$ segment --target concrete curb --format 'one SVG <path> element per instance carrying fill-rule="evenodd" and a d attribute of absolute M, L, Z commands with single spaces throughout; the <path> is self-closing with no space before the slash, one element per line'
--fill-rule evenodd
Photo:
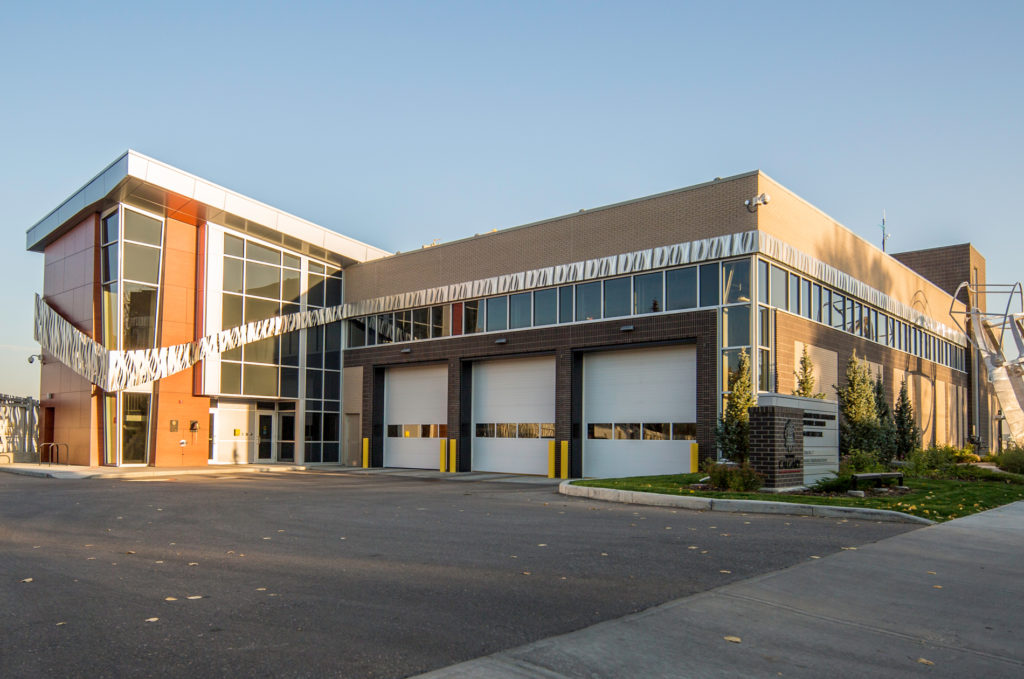
<path fill-rule="evenodd" d="M 713 511 L 795 515 L 834 518 L 851 518 L 867 520 L 932 525 L 935 521 L 900 512 L 878 509 L 753 500 L 723 499 L 695 496 L 683 496 L 572 485 L 572 479 L 561 482 L 558 492 L 564 495 L 620 503 L 681 508 L 702 511 Z"/>

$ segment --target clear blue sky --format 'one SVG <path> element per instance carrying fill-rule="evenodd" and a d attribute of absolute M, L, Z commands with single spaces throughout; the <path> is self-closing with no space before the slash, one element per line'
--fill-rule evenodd
<path fill-rule="evenodd" d="M 0 191 L 4 212 L 0 308 L 0 393 L 37 393 L 38 369 L 25 361 L 37 348 L 31 338 L 31 294 L 41 290 L 43 256 L 24 252 L 24 231 L 128 147 L 341 232 L 393 251 L 413 249 L 436 238 L 449 240 L 760 168 L 856 232 L 877 243 L 883 207 L 891 230 L 890 252 L 970 241 L 987 257 L 990 282 L 1022 280 L 1021 158 L 1024 154 L 1024 2 L 699 3 L 671 2 L 377 2 L 350 3 L 17 3 L 6 8 L 0 31 L 2 153 L 0 157 Z"/>

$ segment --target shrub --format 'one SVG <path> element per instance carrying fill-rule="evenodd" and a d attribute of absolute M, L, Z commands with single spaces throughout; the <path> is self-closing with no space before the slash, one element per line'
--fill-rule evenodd
<path fill-rule="evenodd" d="M 1020 474 L 1015 474 L 972 465 L 960 465 L 955 467 L 942 477 L 952 480 L 998 482 L 1017 485 L 1024 485 L 1024 475 Z"/>
<path fill-rule="evenodd" d="M 811 486 L 812 492 L 831 493 L 845 493 L 853 488 L 853 477 L 849 474 L 840 474 L 820 479 Z"/>
<path fill-rule="evenodd" d="M 1011 447 L 996 457 L 996 464 L 1002 469 L 1008 472 L 1019 474 L 1024 474 L 1024 448 Z"/>
<path fill-rule="evenodd" d="M 705 466 L 705 472 L 709 475 L 712 488 L 716 490 L 725 490 L 741 492 L 749 492 L 759 490 L 763 485 L 763 478 L 746 463 L 740 465 L 716 463 L 712 461 Z"/>
<path fill-rule="evenodd" d="M 908 394 L 906 380 L 904 379 L 901 385 L 893 415 L 894 419 L 894 445 L 897 458 L 901 460 L 906 459 L 921 443 L 921 430 L 915 425 L 913 407 Z"/>
<path fill-rule="evenodd" d="M 881 434 L 876 404 L 875 385 L 866 361 L 859 360 L 854 351 L 848 362 L 846 372 L 846 387 L 836 387 L 840 413 L 840 452 L 844 454 L 853 449 L 879 449 L 879 439 Z"/>
<path fill-rule="evenodd" d="M 839 476 L 855 473 L 876 472 L 883 472 L 887 470 L 886 465 L 878 458 L 878 453 L 859 449 L 854 449 L 841 458 Z"/>
<path fill-rule="evenodd" d="M 936 446 L 925 449 L 919 449 L 912 452 L 908 458 L 908 464 L 906 468 L 907 475 L 912 476 L 939 478 L 948 478 L 953 476 L 956 465 L 956 453 L 957 449 L 951 446 Z"/>
<path fill-rule="evenodd" d="M 970 463 L 976 463 L 981 461 L 980 457 L 969 449 L 965 448 L 963 449 L 954 449 L 953 453 L 955 462 L 959 464 Z"/>
<path fill-rule="evenodd" d="M 749 448 L 749 416 L 748 409 L 756 405 L 756 396 L 752 393 L 749 357 L 745 349 L 740 352 L 736 371 L 730 373 L 728 381 L 731 392 L 727 398 L 724 410 L 716 430 L 717 443 L 722 455 L 736 463 L 744 463 L 747 459 Z"/>

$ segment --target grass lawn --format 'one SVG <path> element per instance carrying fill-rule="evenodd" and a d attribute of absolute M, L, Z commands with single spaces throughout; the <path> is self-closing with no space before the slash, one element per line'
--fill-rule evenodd
<path fill-rule="evenodd" d="M 997 480 L 968 481 L 918 478 L 909 478 L 904 482 L 912 489 L 908 493 L 890 497 L 882 496 L 859 498 L 844 495 L 830 496 L 744 492 L 697 491 L 688 488 L 689 484 L 696 483 L 704 474 L 693 474 L 638 477 L 576 481 L 575 485 L 609 488 L 623 490 L 718 498 L 764 500 L 810 504 L 861 507 L 899 511 L 941 522 L 975 513 L 1024 499 L 1024 484 Z"/>

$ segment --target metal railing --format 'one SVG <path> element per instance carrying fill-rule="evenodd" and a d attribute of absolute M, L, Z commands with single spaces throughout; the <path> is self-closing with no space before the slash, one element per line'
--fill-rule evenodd
<path fill-rule="evenodd" d="M 52 466 L 54 459 L 54 451 L 56 454 L 56 462 L 60 465 L 60 454 L 61 446 L 63 446 L 65 453 L 65 465 L 70 465 L 70 455 L 68 443 L 58 442 L 47 442 L 39 445 L 38 454 L 38 460 L 37 464 L 41 465 L 43 450 L 45 449 L 49 451 L 48 457 L 48 465 Z"/>

